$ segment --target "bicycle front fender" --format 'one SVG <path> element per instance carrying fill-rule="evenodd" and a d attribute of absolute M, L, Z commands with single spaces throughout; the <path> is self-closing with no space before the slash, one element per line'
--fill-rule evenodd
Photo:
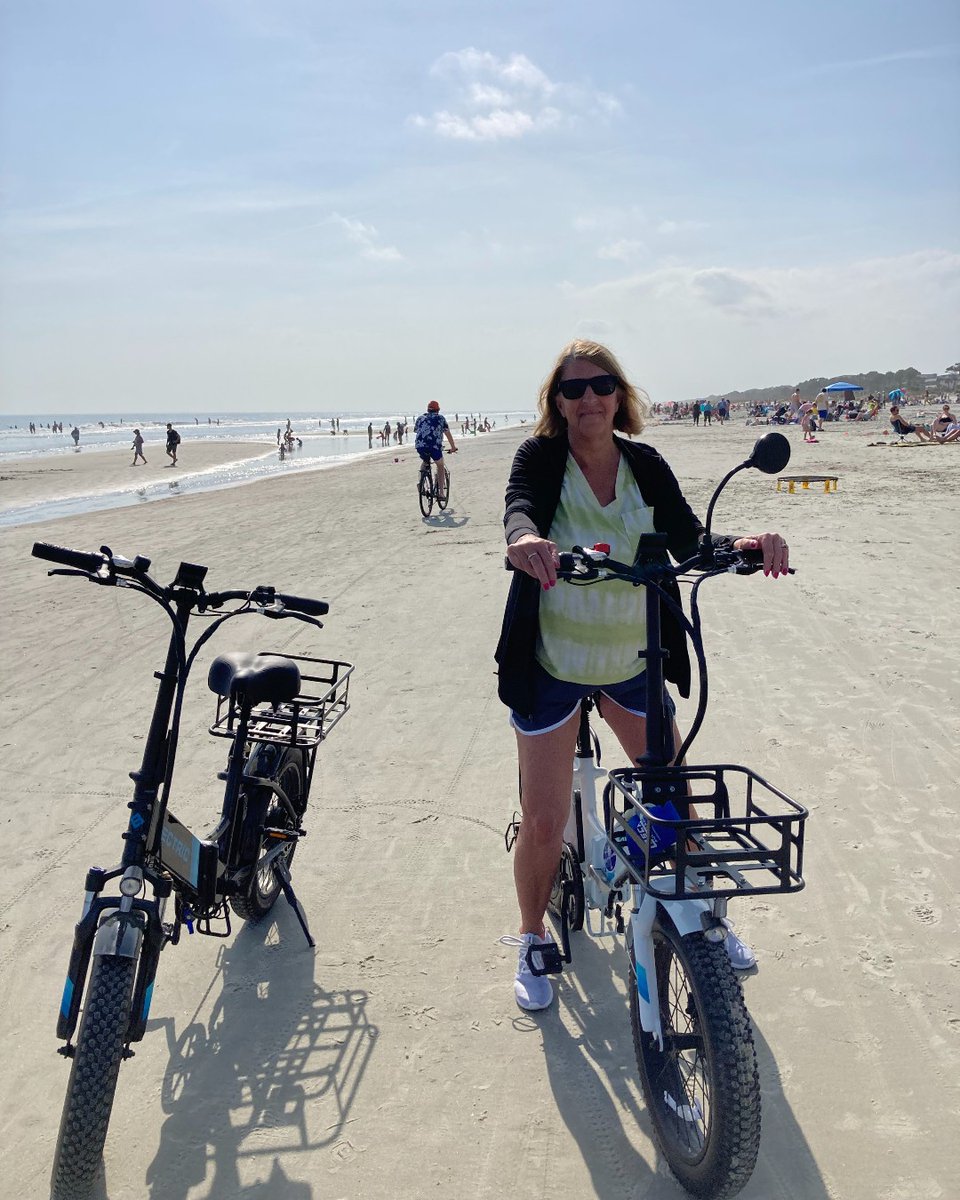
<path fill-rule="evenodd" d="M 703 927 L 701 920 L 701 914 L 710 912 L 711 908 L 708 902 L 697 899 L 687 899 L 685 900 L 662 900 L 658 902 L 668 916 L 680 935 L 685 936 L 691 933 L 703 933 Z"/>
<path fill-rule="evenodd" d="M 139 955 L 143 937 L 143 930 L 140 921 L 131 914 L 115 913 L 103 920 L 96 933 L 93 949 L 93 956 L 116 956 L 136 959 Z"/>

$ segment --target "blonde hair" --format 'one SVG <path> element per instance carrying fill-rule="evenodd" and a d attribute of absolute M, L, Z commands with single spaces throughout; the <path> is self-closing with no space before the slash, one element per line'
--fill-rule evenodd
<path fill-rule="evenodd" d="M 574 340 L 561 350 L 549 375 L 541 385 L 538 402 L 538 419 L 533 430 L 534 435 L 552 437 L 560 436 L 567 427 L 555 401 L 564 367 L 573 360 L 585 360 L 598 367 L 602 373 L 613 375 L 617 378 L 620 401 L 614 419 L 614 429 L 629 434 L 639 434 L 643 429 L 648 411 L 649 397 L 643 389 L 637 388 L 628 382 L 616 357 L 608 348 L 597 342 L 586 340 Z"/>

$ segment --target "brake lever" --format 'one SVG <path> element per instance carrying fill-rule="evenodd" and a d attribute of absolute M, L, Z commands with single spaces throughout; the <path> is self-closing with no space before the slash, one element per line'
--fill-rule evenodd
<path fill-rule="evenodd" d="M 116 585 L 117 581 L 116 577 L 111 576 L 103 577 L 85 571 L 69 568 L 54 568 L 47 571 L 48 577 L 56 575 L 65 576 L 74 576 L 84 578 L 91 582 L 103 585 Z"/>
<path fill-rule="evenodd" d="M 259 610 L 262 615 L 272 619 L 296 619 L 308 624 L 310 624 L 320 629 L 324 628 L 323 622 L 316 618 L 282 608 L 278 611 L 261 608 Z"/>

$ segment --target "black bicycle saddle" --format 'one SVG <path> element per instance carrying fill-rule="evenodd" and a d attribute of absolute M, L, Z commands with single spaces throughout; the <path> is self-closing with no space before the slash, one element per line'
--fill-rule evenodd
<path fill-rule="evenodd" d="M 211 664 L 208 675 L 208 687 L 219 696 L 235 696 L 242 693 L 252 706 L 264 701 L 275 704 L 294 699 L 299 693 L 301 685 L 300 671 L 296 663 L 286 658 L 249 652 L 220 654 Z"/>

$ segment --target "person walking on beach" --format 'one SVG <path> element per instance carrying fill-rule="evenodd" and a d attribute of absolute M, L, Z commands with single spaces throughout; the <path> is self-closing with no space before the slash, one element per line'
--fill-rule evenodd
<path fill-rule="evenodd" d="M 171 423 L 167 423 L 166 428 L 166 455 L 171 458 L 170 466 L 177 466 L 177 449 L 181 439 L 179 434 L 173 427 Z"/>
<path fill-rule="evenodd" d="M 368 427 L 367 431 L 368 435 L 368 448 L 372 450 L 373 433 L 373 429 L 372 422 L 368 422 Z"/>
<path fill-rule="evenodd" d="M 416 450 L 423 462 L 433 461 L 437 467 L 438 484 L 442 492 L 446 487 L 446 471 L 443 455 L 443 439 L 445 435 L 452 453 L 457 451 L 448 423 L 441 413 L 439 401 L 431 400 L 427 406 L 427 410 L 416 418 L 414 430 Z"/>
<path fill-rule="evenodd" d="M 71 436 L 73 439 L 75 447 L 79 447 L 80 433 L 79 428 L 75 425 L 71 431 Z"/>
<path fill-rule="evenodd" d="M 143 454 L 143 438 L 139 429 L 134 429 L 134 436 L 132 446 L 134 453 L 134 457 L 131 466 L 136 466 L 139 457 L 145 466 L 148 463 Z"/>
<path fill-rule="evenodd" d="M 540 391 L 535 433 L 516 452 L 507 485 L 504 522 L 508 557 L 514 569 L 496 653 L 499 698 L 510 710 L 518 747 L 523 816 L 514 850 L 514 877 L 520 912 L 519 935 L 500 939 L 520 949 L 514 985 L 515 1002 L 524 1010 L 543 1010 L 553 1001 L 553 987 L 547 975 L 534 975 L 526 958 L 537 959 L 534 949 L 553 940 L 545 932 L 544 917 L 558 865 L 569 808 L 580 699 L 601 690 L 600 711 L 632 762 L 646 749 L 646 680 L 637 647 L 645 642 L 645 608 L 642 593 L 624 586 L 617 597 L 598 588 L 557 587 L 558 552 L 576 544 L 591 545 L 598 538 L 609 543 L 612 558 L 633 562 L 641 534 L 662 531 L 670 554 L 679 562 L 696 553 L 704 528 L 688 504 L 672 471 L 653 446 L 628 440 L 643 430 L 648 402 L 645 394 L 628 382 L 614 354 L 601 344 L 583 339 L 562 349 Z M 690 693 L 690 667 L 684 628 L 669 609 L 664 608 L 662 638 L 667 653 L 665 675 L 685 697 Z M 766 532 L 718 540 L 729 548 L 762 550 L 765 575 L 784 576 L 789 568 L 788 548 L 779 533 Z M 753 952 L 729 928 L 725 947 L 733 965 L 744 970 L 756 962 Z M 674 751 L 680 733 L 673 724 Z"/>

